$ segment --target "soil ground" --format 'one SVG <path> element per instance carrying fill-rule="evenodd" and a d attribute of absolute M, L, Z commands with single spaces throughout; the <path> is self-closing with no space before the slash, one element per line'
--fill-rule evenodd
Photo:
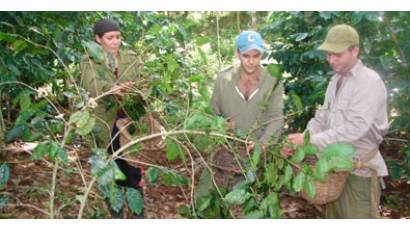
<path fill-rule="evenodd" d="M 47 160 L 31 161 L 29 153 L 20 151 L 7 151 L 0 154 L 0 162 L 8 162 L 10 169 L 10 178 L 5 188 L 0 193 L 8 194 L 9 198 L 6 205 L 0 209 L 0 218 L 48 218 L 49 196 L 48 189 L 51 185 L 53 166 L 52 162 Z M 75 196 L 83 194 L 85 186 L 91 179 L 88 160 L 90 155 L 88 150 L 74 147 L 69 153 L 70 167 L 61 168 L 58 173 L 55 200 L 55 218 L 76 218 L 79 210 L 79 202 Z M 146 218 L 182 218 L 179 214 L 179 206 L 190 203 L 190 188 L 168 187 L 161 183 L 152 185 L 146 183 L 144 187 L 144 201 L 145 205 L 144 214 Z M 410 185 L 404 180 L 393 180 L 386 178 L 387 187 L 383 192 L 381 201 L 382 217 L 387 218 L 410 218 Z M 282 218 L 321 218 L 318 208 L 310 205 L 300 197 L 290 194 L 281 194 Z M 83 218 L 111 218 L 106 205 L 100 194 L 95 187 L 90 192 Z M 170 163 L 165 160 L 165 152 L 157 151 L 153 153 L 145 152 L 153 157 L 152 163 L 162 163 L 187 175 L 188 171 L 183 165 L 176 163 Z M 395 155 L 396 147 L 386 146 L 382 150 L 384 155 L 388 154 L 391 158 L 400 157 Z M 23 143 L 13 143 L 12 147 L 16 149 L 23 148 Z M 126 210 L 124 218 L 132 218 L 131 214 Z M 197 182 L 199 176 L 195 175 Z M 81 168 L 83 174 L 79 173 Z"/>

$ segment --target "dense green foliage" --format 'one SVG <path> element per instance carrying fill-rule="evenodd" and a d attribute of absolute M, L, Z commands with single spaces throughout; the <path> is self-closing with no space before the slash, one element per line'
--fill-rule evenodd
<path fill-rule="evenodd" d="M 95 123 L 88 97 L 77 85 L 79 75 L 79 63 L 93 39 L 92 26 L 101 17 L 112 17 L 120 23 L 122 29 L 123 45 L 137 53 L 142 63 L 141 74 L 148 84 L 148 92 L 143 103 L 130 95 L 123 104 L 137 120 L 142 110 L 154 113 L 168 132 L 166 139 L 168 161 L 180 160 L 188 167 L 192 153 L 208 156 L 220 144 L 231 145 L 226 139 L 243 141 L 247 135 L 242 133 L 230 133 L 224 119 L 213 116 L 209 104 L 214 74 L 234 61 L 234 40 L 239 31 L 246 29 L 260 30 L 269 47 L 269 52 L 263 62 L 274 75 L 282 78 L 285 86 L 285 111 L 287 132 L 304 131 L 307 122 L 322 102 L 327 84 L 332 74 L 326 62 L 326 55 L 315 49 L 323 40 L 329 27 L 338 23 L 347 23 L 356 27 L 361 37 L 361 59 L 368 65 L 378 71 L 386 83 L 389 92 L 391 129 L 389 136 L 405 141 L 399 152 L 405 156 L 401 162 L 390 161 L 389 165 L 396 179 L 410 179 L 410 152 L 408 143 L 410 126 L 410 81 L 409 77 L 410 43 L 410 15 L 405 12 L 233 12 L 120 12 L 0 12 L 0 19 L 0 138 L 0 146 L 18 139 L 25 141 L 36 141 L 40 143 L 33 152 L 32 160 L 47 159 L 54 163 L 55 175 L 58 169 L 68 163 L 67 146 L 74 142 L 88 137 Z M 243 213 L 248 218 L 280 217 L 279 194 L 282 190 L 297 192 L 305 189 L 309 194 L 314 195 L 313 180 L 322 180 L 326 174 L 336 168 L 351 169 L 351 163 L 348 159 L 335 162 L 334 152 L 350 153 L 349 147 L 336 146 L 326 159 L 320 160 L 315 168 L 310 168 L 304 158 L 317 152 L 313 146 L 307 144 L 290 159 L 283 159 L 278 154 L 279 145 L 272 149 L 266 162 L 262 161 L 260 148 L 256 148 L 245 164 L 244 174 L 245 180 L 235 186 L 232 191 L 223 188 L 211 191 L 211 195 L 181 209 L 181 214 L 190 217 L 231 217 L 229 205 L 241 205 Z M 114 208 L 120 209 L 125 200 L 134 213 L 139 213 L 142 209 L 141 196 L 138 191 L 127 190 L 125 198 L 111 186 L 113 180 L 124 177 L 104 150 L 94 149 L 90 160 L 93 179 L 76 198 L 81 203 L 80 218 L 87 199 L 87 195 L 94 182 Z M 149 183 L 156 183 L 158 179 L 170 186 L 192 186 L 192 181 L 174 170 L 163 166 L 149 168 L 146 177 Z M 8 164 L 0 164 L 0 190 L 4 187 L 9 177 Z M 142 132 L 129 151 L 139 151 L 140 138 L 149 134 Z M 50 203 L 50 217 L 54 217 L 53 194 Z M 8 196 L 0 194 L 0 208 L 6 201 Z M 55 178 L 52 178 L 51 195 L 55 189 Z M 297 172 L 292 167 L 300 168 Z"/>

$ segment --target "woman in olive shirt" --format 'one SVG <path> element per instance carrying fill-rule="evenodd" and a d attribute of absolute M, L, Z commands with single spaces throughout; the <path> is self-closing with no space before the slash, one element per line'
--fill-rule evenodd
<path fill-rule="evenodd" d="M 91 97 L 97 97 L 107 93 L 103 98 L 97 101 L 98 105 L 94 110 L 94 113 L 97 118 L 97 123 L 94 132 L 97 145 L 100 148 L 106 148 L 109 154 L 112 154 L 120 148 L 120 139 L 118 123 L 128 123 L 129 119 L 120 106 L 122 96 L 131 90 L 138 78 L 137 58 L 136 54 L 131 51 L 125 50 L 120 50 L 121 42 L 121 33 L 118 25 L 115 21 L 107 19 L 102 19 L 95 24 L 94 28 L 95 40 L 104 49 L 104 57 L 98 60 L 87 55 L 80 63 L 81 73 L 81 86 L 89 92 Z M 143 181 L 141 169 L 132 166 L 122 159 L 116 159 L 115 162 L 126 177 L 126 180 L 116 180 L 116 185 L 131 187 L 137 189 L 142 193 L 142 189 Z M 117 217 L 121 217 L 122 213 L 116 213 L 110 212 Z"/>

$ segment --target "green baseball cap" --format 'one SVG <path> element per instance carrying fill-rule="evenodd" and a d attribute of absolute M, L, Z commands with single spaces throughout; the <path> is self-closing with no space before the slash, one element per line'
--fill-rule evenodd
<path fill-rule="evenodd" d="M 340 24 L 340 25 L 333 26 L 328 32 L 324 42 L 322 42 L 324 43 L 317 48 L 320 50 L 336 53 L 341 53 L 343 52 L 350 47 L 355 45 L 359 45 L 359 36 L 356 30 L 352 27 L 348 25 L 344 24 Z"/>

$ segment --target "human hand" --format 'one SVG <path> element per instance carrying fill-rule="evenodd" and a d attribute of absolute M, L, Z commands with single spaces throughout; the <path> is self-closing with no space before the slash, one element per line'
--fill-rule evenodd
<path fill-rule="evenodd" d="M 249 152 L 253 150 L 255 147 L 255 142 L 253 141 L 247 141 L 246 146 L 246 147 Z"/>
<path fill-rule="evenodd" d="M 303 144 L 304 138 L 302 133 L 294 133 L 296 134 L 292 134 L 288 135 L 287 139 L 285 143 L 285 144 L 280 151 L 280 153 L 282 156 L 283 157 L 288 157 L 293 155 L 295 151 L 295 145 L 298 146 L 304 145 Z"/>
<path fill-rule="evenodd" d="M 119 96 L 123 96 L 126 92 L 128 92 L 132 90 L 134 85 L 134 82 L 130 81 L 126 81 L 128 82 L 125 82 L 115 85 L 111 88 L 112 93 Z"/>
<path fill-rule="evenodd" d="M 302 133 L 294 133 L 296 134 L 292 134 L 288 135 L 287 141 L 295 145 L 300 146 L 304 144 L 304 137 Z"/>

